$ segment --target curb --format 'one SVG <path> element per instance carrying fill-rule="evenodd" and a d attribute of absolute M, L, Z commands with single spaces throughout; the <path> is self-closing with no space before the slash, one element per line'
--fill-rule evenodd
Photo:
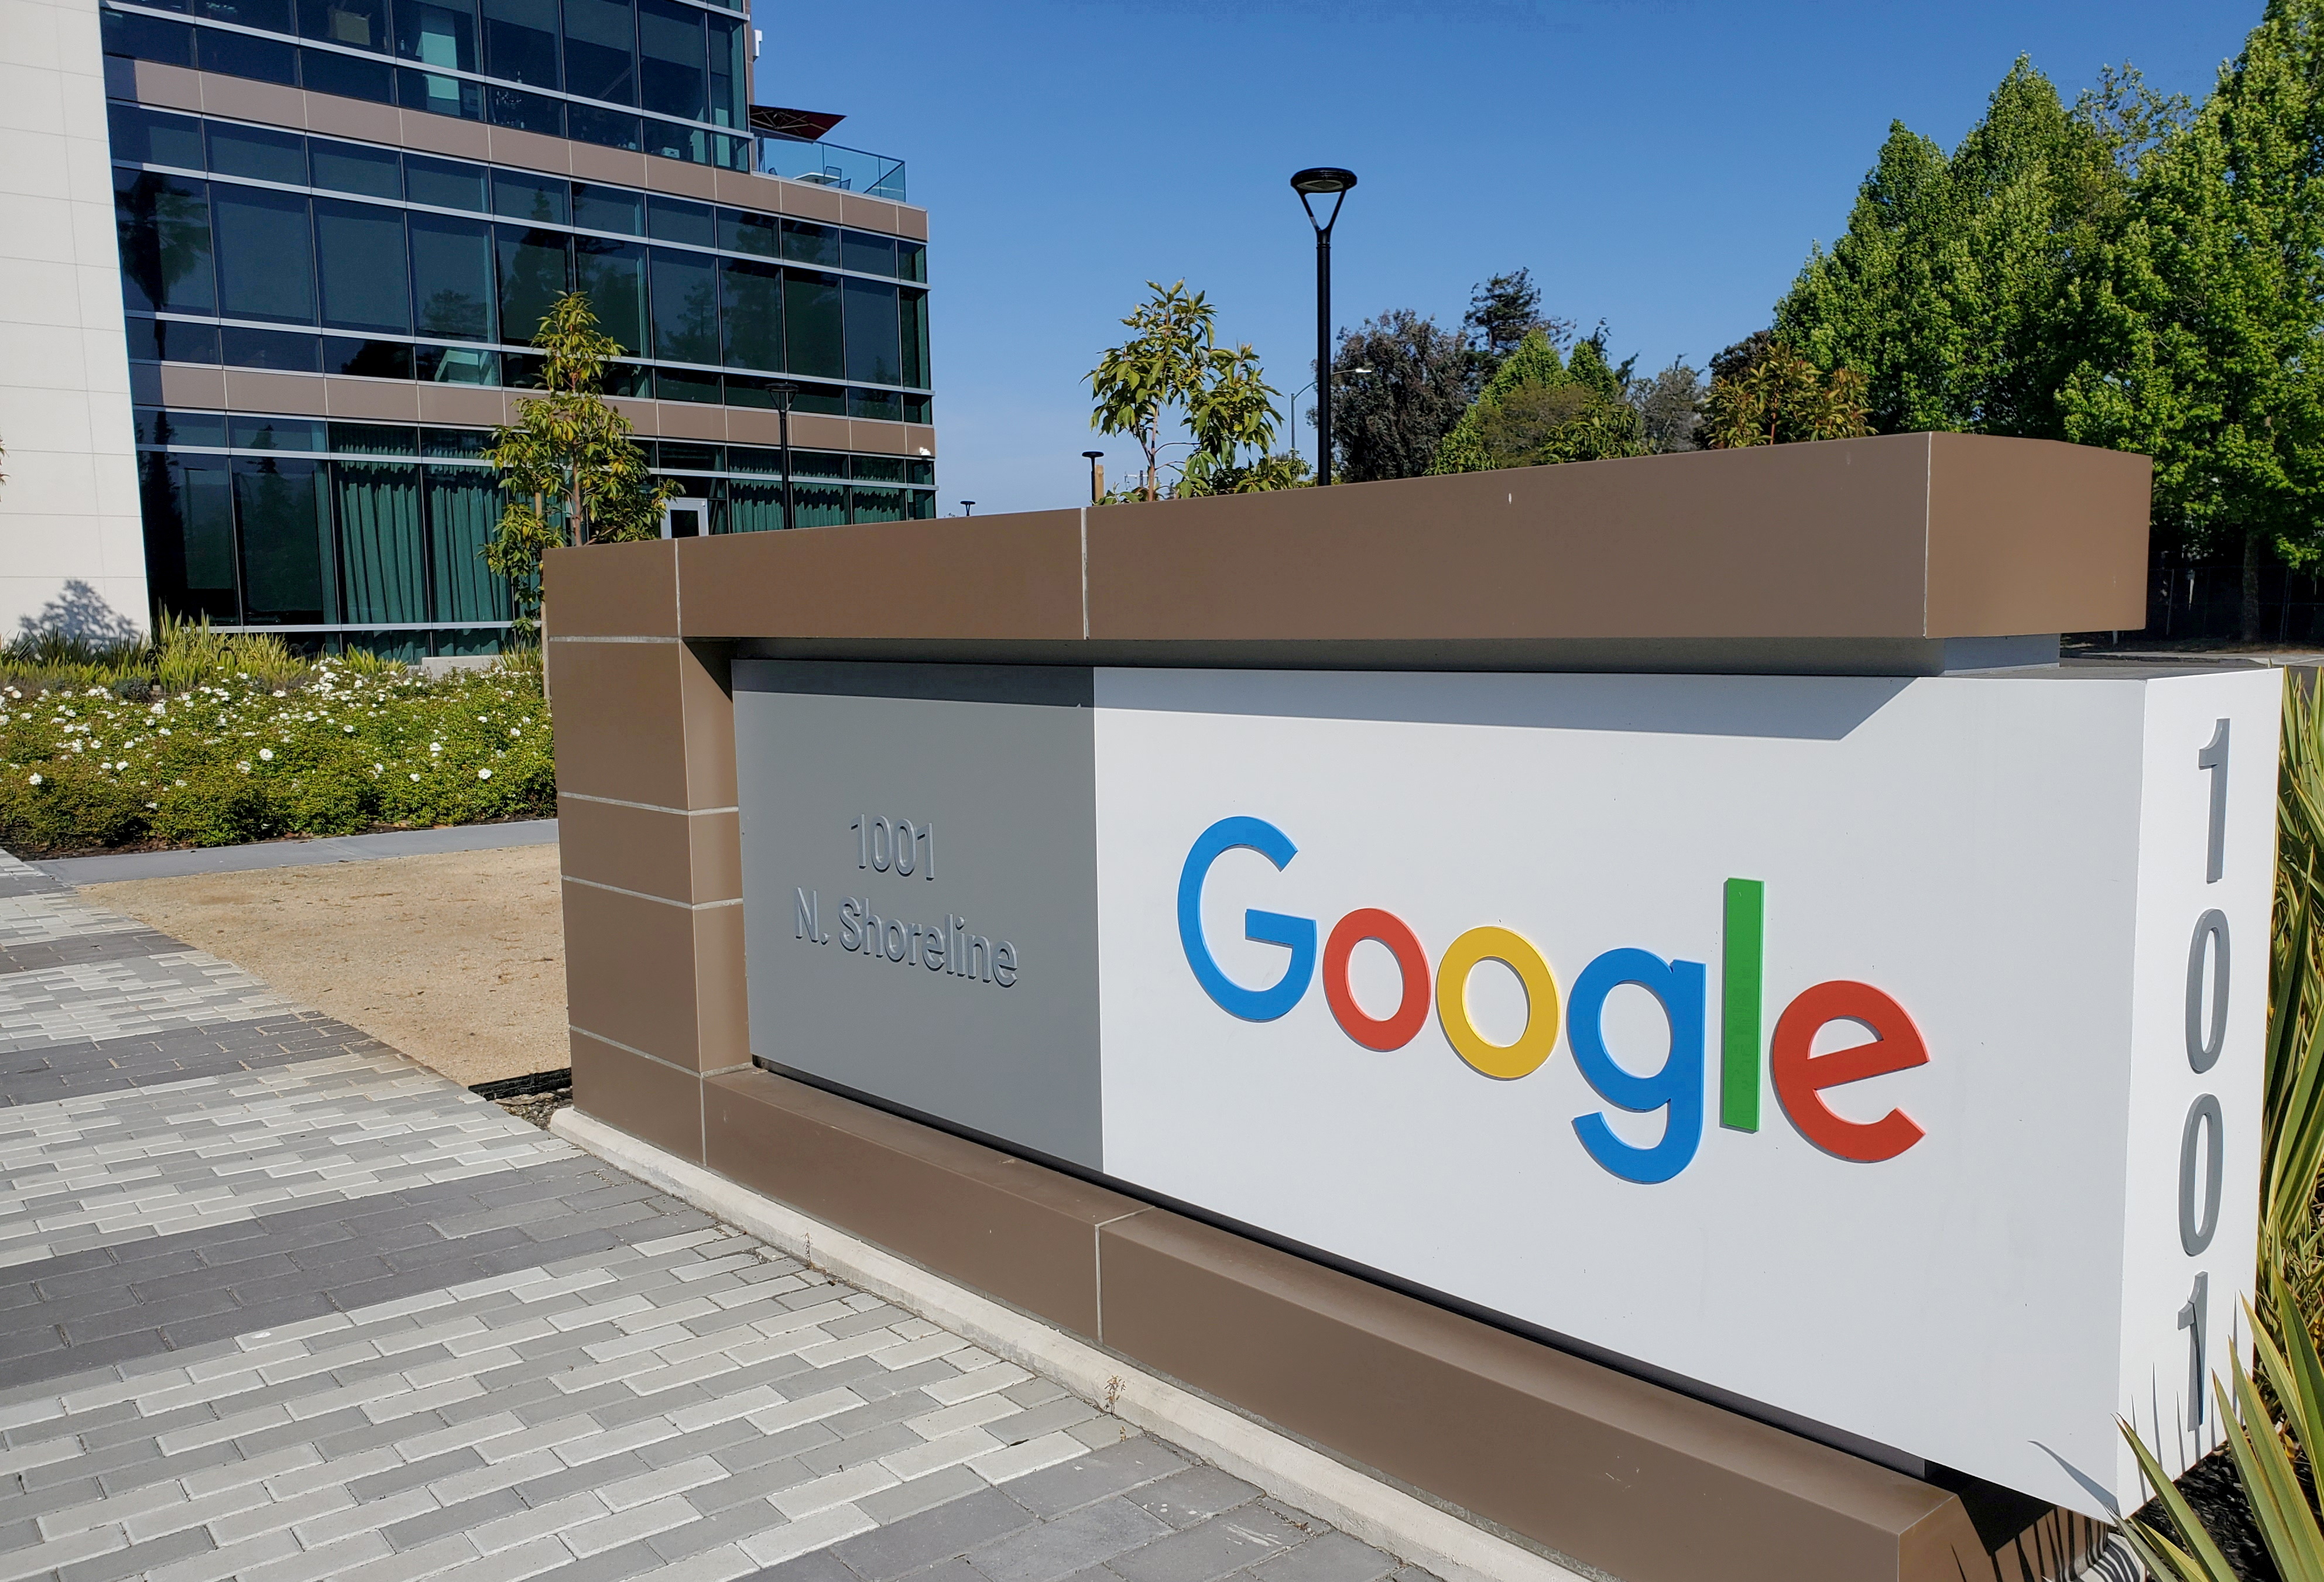
<path fill-rule="evenodd" d="M 1452 1582 L 1568 1582 L 1597 1574 L 1569 1568 L 1503 1539 L 1112 1355 L 568 1107 L 552 1118 L 550 1132 L 689 1203 L 866 1291 L 888 1298 L 1006 1359 L 1047 1376 L 1138 1428 L 1154 1432 L 1361 1540 Z"/>

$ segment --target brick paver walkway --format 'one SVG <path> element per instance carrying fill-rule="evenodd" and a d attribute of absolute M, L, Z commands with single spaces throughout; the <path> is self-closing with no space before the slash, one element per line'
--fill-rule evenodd
<path fill-rule="evenodd" d="M 1434 1581 L 933 1325 L 786 1257 L 479 1099 L 349 1026 L 287 1003 L 245 972 L 126 919 L 96 912 L 37 872 L 0 854 L 0 1582 L 46 1577 L 63 1582 L 404 1582 L 423 1577 L 713 1582 L 769 1572 L 789 1582 L 1210 1582 L 1247 1571 L 1266 1582 Z"/>

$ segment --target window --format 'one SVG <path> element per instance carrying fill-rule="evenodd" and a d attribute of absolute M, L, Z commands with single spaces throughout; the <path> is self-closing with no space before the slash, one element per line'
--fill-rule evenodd
<path fill-rule="evenodd" d="M 216 289 L 207 183 L 152 173 L 115 170 L 116 228 L 125 301 L 133 308 L 209 314 L 216 310 Z"/>
<path fill-rule="evenodd" d="M 161 602 L 182 615 L 206 617 L 225 623 L 239 623 L 241 617 L 236 582 L 230 464 L 226 458 L 179 459 L 151 452 L 143 457 L 142 493 L 149 567 Z"/>
<path fill-rule="evenodd" d="M 409 456 L 418 455 L 418 432 L 412 428 L 398 425 L 332 422 L 328 426 L 329 450 L 335 454 Z"/>
<path fill-rule="evenodd" d="M 105 54 L 152 60 L 190 68 L 194 60 L 194 29 L 179 23 L 108 9 L 101 10 L 102 49 Z"/>
<path fill-rule="evenodd" d="M 905 289 L 899 291 L 899 334 L 902 367 L 900 383 L 925 390 L 933 383 L 929 374 L 928 328 L 926 292 Z"/>
<path fill-rule="evenodd" d="M 494 212 L 503 216 L 558 225 L 568 223 L 569 183 L 561 179 L 496 170 L 492 177 Z"/>
<path fill-rule="evenodd" d="M 653 325 L 653 356 L 665 360 L 715 365 L 719 360 L 715 259 L 657 248 L 652 251 L 651 297 Z"/>
<path fill-rule="evenodd" d="M 166 165 L 200 172 L 206 166 L 201 123 L 191 117 L 160 113 L 117 102 L 108 105 L 110 144 L 114 159 L 137 163 Z"/>
<path fill-rule="evenodd" d="M 404 58 L 445 69 L 472 71 L 477 69 L 476 26 L 473 0 L 399 0 L 395 12 L 398 27 L 395 50 Z"/>
<path fill-rule="evenodd" d="M 313 202 L 322 321 L 327 327 L 408 334 L 411 327 L 403 212 L 377 206 L 318 198 Z"/>
<path fill-rule="evenodd" d="M 484 74 L 554 90 L 560 86 L 558 60 L 558 0 L 483 0 Z"/>
<path fill-rule="evenodd" d="M 501 383 L 501 353 L 473 347 L 444 347 L 422 345 L 414 348 L 415 376 L 420 382 L 489 386 Z"/>
<path fill-rule="evenodd" d="M 657 399 L 663 400 L 713 404 L 722 402 L 720 376 L 662 368 L 655 372 L 655 391 Z"/>
<path fill-rule="evenodd" d="M 635 58 L 636 16 L 628 0 L 564 0 L 565 58 L 569 92 L 628 106 L 638 103 Z"/>
<path fill-rule="evenodd" d="M 484 212 L 487 168 L 410 153 L 404 159 L 406 196 L 410 202 L 435 207 Z"/>
<path fill-rule="evenodd" d="M 786 366 L 791 373 L 811 378 L 844 378 L 841 297 L 838 278 L 793 270 L 785 271 L 785 307 Z M 797 409 L 810 409 L 803 399 L 796 403 Z"/>
<path fill-rule="evenodd" d="M 639 117 L 574 102 L 566 106 L 568 137 L 601 146 L 636 152 L 643 147 L 641 124 Z"/>
<path fill-rule="evenodd" d="M 317 317 L 308 198 L 260 189 L 218 186 L 212 191 L 221 317 L 312 324 Z"/>
<path fill-rule="evenodd" d="M 726 532 L 779 530 L 783 527 L 782 484 L 744 483 L 729 480 L 727 489 Z"/>
<path fill-rule="evenodd" d="M 893 276 L 896 272 L 896 248 L 892 238 L 850 230 L 841 232 L 842 267 L 849 270 Z"/>
<path fill-rule="evenodd" d="M 731 258 L 719 260 L 722 281 L 722 317 L 724 328 L 724 363 L 733 366 L 774 371 L 783 368 L 782 304 L 781 271 L 773 264 Z"/>
<path fill-rule="evenodd" d="M 333 487 L 346 594 L 343 619 L 357 622 L 407 623 L 427 620 L 426 542 L 422 526 L 421 469 L 416 464 L 341 461 L 332 464 Z"/>
<path fill-rule="evenodd" d="M 846 376 L 850 379 L 881 384 L 901 384 L 897 288 L 879 282 L 851 279 L 845 281 Z"/>
<path fill-rule="evenodd" d="M 301 84 L 307 90 L 383 104 L 392 102 L 394 70 L 387 62 L 346 53 L 314 49 L 300 51 Z"/>
<path fill-rule="evenodd" d="M 227 442 L 233 448 L 301 452 L 323 452 L 327 447 L 327 426 L 320 421 L 298 418 L 235 415 L 230 418 Z"/>
<path fill-rule="evenodd" d="M 779 221 L 773 216 L 723 208 L 718 211 L 718 244 L 726 250 L 772 258 L 779 255 Z"/>
<path fill-rule="evenodd" d="M 398 100 L 404 107 L 432 114 L 477 121 L 484 119 L 482 86 L 473 81 L 405 69 L 398 70 Z"/>
<path fill-rule="evenodd" d="M 299 32 L 304 37 L 368 50 L 384 50 L 388 43 L 385 0 L 297 0 Z"/>
<path fill-rule="evenodd" d="M 699 121 L 706 118 L 705 13 L 672 0 L 639 0 L 641 104 L 647 113 Z"/>
<path fill-rule="evenodd" d="M 844 524 L 848 521 L 847 502 L 847 486 L 843 483 L 815 483 L 801 482 L 793 484 L 793 524 L 799 528 Z"/>
<path fill-rule="evenodd" d="M 709 62 L 708 114 L 706 118 L 716 124 L 737 127 L 747 126 L 750 68 L 746 24 L 741 18 L 706 16 Z"/>
<path fill-rule="evenodd" d="M 898 275 L 899 279 L 924 283 L 927 280 L 926 244 L 921 243 L 899 240 L 897 244 L 898 254 Z"/>
<path fill-rule="evenodd" d="M 216 29 L 196 29 L 197 61 L 199 69 L 287 86 L 295 85 L 297 75 L 297 51 L 290 44 Z"/>
<path fill-rule="evenodd" d="M 198 17 L 249 27 L 286 33 L 292 32 L 290 0 L 194 0 L 191 9 Z"/>
<path fill-rule="evenodd" d="M 838 228 L 787 219 L 780 224 L 783 259 L 788 261 L 823 267 L 838 267 L 840 261 Z"/>
<path fill-rule="evenodd" d="M 509 343 L 530 344 L 557 299 L 569 289 L 568 237 L 558 232 L 503 225 L 494 228 L 498 256 L 502 338 Z"/>
<path fill-rule="evenodd" d="M 217 174 L 242 177 L 294 186 L 305 186 L 309 180 L 305 138 L 298 134 L 212 121 L 207 124 L 209 170 Z"/>
<path fill-rule="evenodd" d="M 632 355 L 643 355 L 648 345 L 647 251 L 642 245 L 589 237 L 576 237 L 576 289 L 587 293 L 601 331 L 619 343 L 623 352 Z"/>
<path fill-rule="evenodd" d="M 133 361 L 166 361 L 216 365 L 220 360 L 218 327 L 213 325 L 133 317 L 125 321 L 129 346 L 128 356 Z"/>
<path fill-rule="evenodd" d="M 707 205 L 655 196 L 648 199 L 650 234 L 657 240 L 702 246 L 715 245 L 715 228 L 711 207 Z"/>
<path fill-rule="evenodd" d="M 899 520 L 905 518 L 904 491 L 858 487 L 853 490 L 853 520 L 859 523 Z"/>
<path fill-rule="evenodd" d="M 864 389 L 853 389 L 849 391 L 849 415 L 854 418 L 887 421 L 900 421 L 903 416 L 900 397 L 893 391 Z"/>
<path fill-rule="evenodd" d="M 222 361 L 228 366 L 286 372 L 320 372 L 320 338 L 309 334 L 229 326 L 221 329 Z"/>
<path fill-rule="evenodd" d="M 496 339 L 493 309 L 496 295 L 489 228 L 482 223 L 414 212 L 409 216 L 413 299 L 418 330 L 420 335 L 483 341 Z"/>
<path fill-rule="evenodd" d="M 573 222 L 583 228 L 640 236 L 645 234 L 643 195 L 622 189 L 575 183 L 572 191 Z"/>
<path fill-rule="evenodd" d="M 254 623 L 314 624 L 337 619 L 328 503 L 324 495 L 327 464 L 308 460 L 238 458 L 232 463 L 235 506 L 240 529 L 241 569 L 245 620 Z"/>
<path fill-rule="evenodd" d="M 414 377 L 413 346 L 401 342 L 327 336 L 323 338 L 323 370 L 326 373 L 409 381 Z"/>
<path fill-rule="evenodd" d="M 313 186 L 333 190 L 393 200 L 402 197 L 402 179 L 398 154 L 390 150 L 313 139 L 309 145 Z"/>

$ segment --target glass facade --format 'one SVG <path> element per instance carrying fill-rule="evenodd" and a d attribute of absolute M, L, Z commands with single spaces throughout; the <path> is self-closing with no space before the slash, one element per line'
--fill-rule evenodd
<path fill-rule="evenodd" d="M 134 358 L 507 386 L 530 383 L 530 337 L 556 296 L 585 289 L 623 355 L 608 382 L 613 394 L 769 407 L 766 375 L 789 374 L 807 383 L 794 401 L 798 410 L 932 421 L 923 244 L 616 188 L 116 104 L 112 111 L 117 217 Z"/>
<path fill-rule="evenodd" d="M 130 361 L 525 390 L 538 386 L 541 363 L 530 338 L 560 293 L 584 290 L 619 351 L 604 380 L 608 395 L 772 410 L 786 380 L 796 413 L 931 422 L 925 244 L 866 231 L 392 146 L 115 101 L 108 111 Z M 512 625 L 510 590 L 481 559 L 504 503 L 481 429 L 143 406 L 137 409 L 139 467 L 152 594 L 158 608 L 232 627 L 275 629 L 301 648 L 357 646 L 403 657 L 490 651 Z M 100 0 L 105 51 L 742 171 L 754 169 L 747 0 Z M 775 447 L 640 440 L 703 530 L 717 534 L 936 516 L 932 461 L 796 448 L 788 479 Z M 816 170 L 795 179 L 845 188 L 847 171 Z M 157 369 L 138 376 L 150 401 Z"/>
<path fill-rule="evenodd" d="M 406 655 L 477 651 L 493 645 L 512 619 L 506 586 L 481 559 L 503 501 L 484 453 L 488 430 L 142 408 L 135 414 L 151 586 L 161 607 L 223 625 L 275 627 L 324 644 L 348 644 Z M 935 517 L 932 462 L 928 460 L 794 449 L 790 476 L 794 525 L 803 527 Z M 706 501 L 712 534 L 780 529 L 783 524 L 781 452 L 770 447 L 641 440 L 649 459 L 684 498 Z"/>
<path fill-rule="evenodd" d="M 754 140 L 749 127 L 750 27 L 736 6 L 685 0 L 148 0 L 105 5 L 102 14 L 106 52 L 237 76 L 734 170 L 752 170 Z"/>

